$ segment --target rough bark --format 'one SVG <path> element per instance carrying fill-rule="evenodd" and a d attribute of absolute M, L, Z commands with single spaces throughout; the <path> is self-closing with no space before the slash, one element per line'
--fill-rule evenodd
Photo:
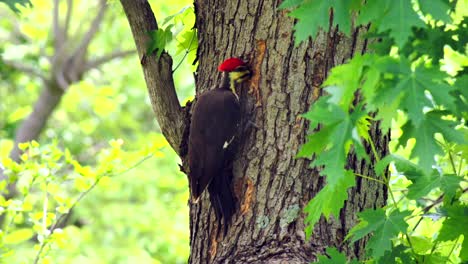
<path fill-rule="evenodd" d="M 190 204 L 191 254 L 189 263 L 305 263 L 315 260 L 318 253 L 324 253 L 325 247 L 334 246 L 347 253 L 351 257 L 362 257 L 365 240 L 353 244 L 343 243 L 344 237 L 356 221 L 356 213 L 365 208 L 380 206 L 386 202 L 386 191 L 382 185 L 357 178 L 357 186 L 349 191 L 349 198 L 338 219 L 326 221 L 322 218 L 309 241 L 305 240 L 303 207 L 324 185 L 324 179 L 318 176 L 318 170 L 309 168 L 310 161 L 303 159 L 295 159 L 298 149 L 305 141 L 308 123 L 300 117 L 321 94 L 320 86 L 331 68 L 346 61 L 356 53 L 364 53 L 367 44 L 361 39 L 365 29 L 356 28 L 350 38 L 345 37 L 335 28 L 330 28 L 328 33 L 322 31 L 314 39 L 295 47 L 292 31 L 294 21 L 284 12 L 277 10 L 280 0 L 244 1 L 210 0 L 199 0 L 195 3 L 196 11 L 196 25 L 199 35 L 199 66 L 196 80 L 197 94 L 220 81 L 220 75 L 215 75 L 217 64 L 227 57 L 238 56 L 248 60 L 254 71 L 253 79 L 243 88 L 250 87 L 250 95 L 244 90 L 241 96 L 244 117 L 253 120 L 258 128 L 251 127 L 244 130 L 234 166 L 235 191 L 239 201 L 238 212 L 234 217 L 226 237 L 215 237 L 217 226 L 206 192 L 198 204 Z M 350 154 L 347 166 L 360 174 L 373 175 L 372 167 L 375 160 L 367 163 Z M 383 155 L 389 138 L 374 125 L 372 135 Z"/>
<path fill-rule="evenodd" d="M 351 257 L 362 257 L 365 239 L 352 244 L 343 243 L 344 237 L 356 220 L 356 213 L 365 208 L 381 206 L 386 200 L 386 190 L 379 184 L 358 178 L 356 187 L 349 191 L 349 198 L 339 217 L 328 221 L 321 219 L 309 241 L 305 240 L 303 207 L 324 185 L 324 179 L 318 176 L 318 170 L 309 168 L 310 161 L 294 158 L 299 148 L 305 141 L 309 124 L 298 116 L 305 112 L 321 94 L 320 86 L 331 68 L 346 61 L 356 53 L 364 53 L 367 44 L 361 39 L 365 29 L 355 29 L 351 37 L 347 38 L 340 34 L 336 28 L 327 29 L 330 33 L 320 32 L 314 39 L 295 47 L 292 32 L 294 21 L 285 12 L 276 10 L 281 0 L 244 1 L 210 0 L 196 0 L 196 26 L 199 36 L 199 47 L 198 51 L 199 67 L 196 76 L 197 95 L 220 82 L 221 77 L 216 68 L 219 62 L 229 57 L 237 56 L 249 61 L 255 75 L 241 92 L 241 105 L 244 118 L 254 121 L 258 128 L 246 126 L 242 131 L 238 154 L 234 163 L 234 190 L 239 202 L 238 211 L 233 220 L 226 237 L 216 237 L 218 226 L 206 192 L 199 203 L 190 205 L 190 218 L 191 248 L 190 263 L 305 263 L 315 260 L 318 253 L 324 253 L 325 247 L 334 246 L 347 253 Z M 184 143 L 188 134 L 189 110 L 183 111 L 176 100 L 174 85 L 170 74 L 171 60 L 165 52 L 159 60 L 144 54 L 148 40 L 147 32 L 158 27 L 147 0 L 121 0 L 136 42 L 154 110 L 165 135 L 173 148 L 185 159 Z M 361 174 L 373 175 L 374 158 L 368 164 L 352 155 L 348 156 L 348 167 Z M 387 152 L 388 137 L 374 124 L 371 134 L 382 156 Z"/>

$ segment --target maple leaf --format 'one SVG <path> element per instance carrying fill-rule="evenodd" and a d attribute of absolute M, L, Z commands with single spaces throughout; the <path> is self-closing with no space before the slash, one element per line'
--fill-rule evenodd
<path fill-rule="evenodd" d="M 376 209 L 368 209 L 358 214 L 360 220 L 359 224 L 353 227 L 348 234 L 347 238 L 352 236 L 352 243 L 373 232 L 373 235 L 370 239 L 366 248 L 370 249 L 372 257 L 377 259 L 383 256 L 386 251 L 389 251 L 392 247 L 391 239 L 395 238 L 401 233 L 406 232 L 408 225 L 404 219 L 411 214 L 409 211 L 402 211 L 394 210 L 387 216 L 383 208 Z"/>
<path fill-rule="evenodd" d="M 459 203 L 449 206 L 445 206 L 443 209 L 447 212 L 447 217 L 443 224 L 436 241 L 448 241 L 457 239 L 461 235 L 465 236 L 464 237 L 459 257 L 462 259 L 468 259 L 468 228 L 467 230 L 468 222 L 468 206 Z"/>
<path fill-rule="evenodd" d="M 451 19 L 449 15 L 449 12 L 451 8 L 447 2 L 442 0 L 420 0 L 418 2 L 422 12 L 425 14 L 429 14 L 435 19 L 440 20 L 446 23 L 450 23 Z"/>
<path fill-rule="evenodd" d="M 370 1 L 365 5 L 361 6 L 360 15 L 357 22 L 360 24 L 365 24 L 372 23 L 372 27 L 379 32 L 384 32 L 389 31 L 389 36 L 393 38 L 398 46 L 399 47 L 403 47 L 412 33 L 412 27 L 424 27 L 425 25 L 413 8 L 411 1 L 405 0 L 381 0 L 375 1 Z"/>
<path fill-rule="evenodd" d="M 423 170 L 427 172 L 431 171 L 434 160 L 434 156 L 443 153 L 442 149 L 436 142 L 434 138 L 434 133 L 440 133 L 448 142 L 463 143 L 465 140 L 462 132 L 454 129 L 458 123 L 454 121 L 444 119 L 442 118 L 450 112 L 437 110 L 433 110 L 425 114 L 419 126 L 415 126 L 411 121 L 406 122 L 401 128 L 403 132 L 399 140 L 399 145 L 406 144 L 410 138 L 415 138 L 416 142 L 411 154 L 410 158 L 419 158 L 419 164 Z"/>
<path fill-rule="evenodd" d="M 348 193 L 347 192 L 348 188 L 355 186 L 355 182 L 354 175 L 351 171 L 345 171 L 344 175 L 338 179 L 334 185 L 327 184 L 307 205 L 304 210 L 307 214 L 305 221 L 306 226 L 305 230 L 307 239 L 309 238 L 313 232 L 314 225 L 318 222 L 322 214 L 328 219 L 330 215 L 339 216 L 340 211 L 348 197 Z M 331 196 L 334 199 L 330 199 Z"/>

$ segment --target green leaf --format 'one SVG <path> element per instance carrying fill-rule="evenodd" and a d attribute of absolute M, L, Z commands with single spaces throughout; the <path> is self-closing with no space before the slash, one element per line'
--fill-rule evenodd
<path fill-rule="evenodd" d="M 18 146 L 19 149 L 24 151 L 25 150 L 30 146 L 30 142 L 22 142 L 24 143 L 19 143 Z"/>
<path fill-rule="evenodd" d="M 18 244 L 27 240 L 31 238 L 33 235 L 34 234 L 32 229 L 28 228 L 19 228 L 21 229 L 17 229 L 11 232 L 6 234 L 3 239 L 5 244 Z"/>
<path fill-rule="evenodd" d="M 464 204 L 457 203 L 452 206 L 445 206 L 444 208 L 447 213 L 447 219 L 443 223 L 442 227 L 437 238 L 437 241 L 449 241 L 458 239 L 460 235 L 463 235 L 464 237 L 459 257 L 463 260 L 468 259 L 468 222 L 468 206 Z"/>
<path fill-rule="evenodd" d="M 328 219 L 332 215 L 338 217 L 341 209 L 343 206 L 344 202 L 348 197 L 347 190 L 355 185 L 354 174 L 350 171 L 346 171 L 342 178 L 341 178 L 333 185 L 327 184 L 307 205 L 304 210 L 307 214 L 305 221 L 306 226 L 305 230 L 307 239 L 309 238 L 313 232 L 314 225 L 318 222 L 322 214 Z M 334 199 L 330 199 L 331 196 Z"/>
<path fill-rule="evenodd" d="M 308 138 L 307 142 L 303 145 L 302 146 L 298 153 L 296 157 L 301 158 L 311 158 L 315 154 L 320 153 L 327 147 L 329 143 L 328 142 L 331 134 L 331 130 L 332 132 L 334 128 L 333 126 L 323 127 L 320 131 L 308 136 Z"/>
<path fill-rule="evenodd" d="M 369 252 L 370 250 L 372 257 L 377 259 L 383 256 L 385 252 L 391 250 L 392 246 L 391 239 L 396 237 L 401 233 L 406 232 L 408 225 L 404 218 L 410 215 L 412 213 L 408 211 L 401 212 L 397 210 L 393 211 L 387 216 L 383 208 L 376 209 L 368 209 L 358 214 L 360 221 L 360 223 L 351 229 L 348 235 L 353 237 L 351 242 L 354 242 L 362 238 L 371 233 L 373 233 L 373 235 L 370 239 L 366 247 Z"/>
<path fill-rule="evenodd" d="M 312 105 L 310 110 L 301 116 L 311 121 L 310 122 L 310 127 L 315 129 L 318 125 L 320 123 L 324 125 L 333 125 L 338 123 L 342 121 L 346 117 L 346 113 L 336 105 L 330 103 L 332 96 L 322 96 Z"/>
<path fill-rule="evenodd" d="M 295 7 L 299 5 L 303 2 L 305 1 L 303 0 L 286 0 L 281 3 L 281 5 L 277 8 L 280 9 L 284 9 L 291 8 Z"/>
<path fill-rule="evenodd" d="M 324 255 L 319 255 L 317 256 L 318 260 L 317 263 L 328 264 L 344 264 L 348 263 L 346 255 L 340 252 L 334 247 L 330 247 L 326 249 L 326 252 L 328 256 Z M 350 263 L 359 263 L 354 260 Z"/>
<path fill-rule="evenodd" d="M 413 35 L 408 43 L 401 50 L 401 54 L 407 57 L 421 57 L 425 55 L 431 57 L 431 63 L 438 66 L 440 61 L 444 56 L 444 46 L 448 45 L 452 46 L 453 43 L 456 42 L 453 37 L 453 30 L 447 30 L 445 25 L 438 25 L 433 27 L 419 28 L 413 30 Z"/>
<path fill-rule="evenodd" d="M 281 4 L 280 9 L 289 8 L 299 6 L 288 15 L 299 20 L 294 27 L 295 33 L 295 42 L 296 46 L 310 37 L 315 37 L 319 29 L 323 29 L 327 30 L 329 28 L 330 20 L 330 10 L 333 9 L 333 15 L 332 28 L 338 25 L 340 30 L 349 36 L 351 32 L 351 6 L 357 1 L 341 0 L 325 0 L 303 1 L 296 1 L 286 1 Z"/>
<path fill-rule="evenodd" d="M 456 89 L 453 93 L 455 98 L 455 115 L 460 119 L 465 118 L 463 119 L 468 120 L 468 89 L 465 88 L 468 87 L 468 73 L 457 78 L 456 83 L 455 82 Z"/>
<path fill-rule="evenodd" d="M 433 170 L 433 173 L 428 176 L 426 175 L 420 177 L 413 181 L 414 183 L 408 187 L 408 191 L 407 198 L 415 200 L 424 196 L 430 193 L 433 189 L 439 188 L 449 197 L 453 197 L 460 185 L 458 184 L 461 182 L 462 178 L 455 175 L 441 175 L 437 170 Z"/>
<path fill-rule="evenodd" d="M 411 244 L 414 250 L 417 254 L 424 254 L 429 252 L 427 251 L 430 251 L 433 245 L 433 241 L 428 237 L 420 236 L 411 236 L 410 238 Z"/>
<path fill-rule="evenodd" d="M 418 16 L 412 6 L 411 1 L 405 0 L 382 0 L 376 1 L 369 1 L 369 2 L 361 7 L 360 14 L 358 20 L 358 24 L 365 24 L 372 23 L 377 32 L 384 32 L 389 30 L 389 36 L 393 38 L 398 46 L 402 48 L 407 41 L 412 32 L 412 27 L 424 27 L 425 25 L 421 19 Z"/>
<path fill-rule="evenodd" d="M 377 68 L 369 66 L 373 65 L 375 60 L 370 56 L 365 55 L 365 63 L 367 67 L 366 68 L 364 72 L 362 77 L 363 81 L 361 89 L 361 91 L 364 97 L 371 105 L 369 108 L 373 110 L 377 110 L 375 109 L 377 108 L 372 105 L 372 100 L 375 96 L 375 93 L 380 83 L 381 73 Z"/>
<path fill-rule="evenodd" d="M 444 256 L 438 253 L 431 253 L 433 254 L 429 254 L 421 256 L 420 257 L 424 259 L 424 264 L 435 264 L 446 263 L 450 263 L 452 262 L 448 260 L 447 256 Z M 404 261 L 403 263 L 405 263 Z"/>
<path fill-rule="evenodd" d="M 401 244 L 397 246 L 392 248 L 391 251 L 386 251 L 383 257 L 380 258 L 377 263 L 382 264 L 388 264 L 413 263 L 414 261 L 411 257 L 410 252 L 409 254 L 410 249 L 405 246 Z"/>
<path fill-rule="evenodd" d="M 312 129 L 320 122 L 323 126 L 321 129 L 327 132 L 319 132 L 308 136 L 309 141 L 301 150 L 298 155 L 300 157 L 310 157 L 314 154 L 318 155 L 311 165 L 315 167 L 325 166 L 321 171 L 320 175 L 327 176 L 327 184 L 335 185 L 336 181 L 344 176 L 346 160 L 346 157 L 353 145 L 359 158 L 369 159 L 360 137 L 359 133 L 363 134 L 367 126 L 362 120 L 368 117 L 367 112 L 362 109 L 362 105 L 358 105 L 351 114 L 344 111 L 337 104 L 328 103 L 332 97 L 328 96 L 320 98 L 313 106 L 311 110 L 302 116 L 310 120 Z"/>
<path fill-rule="evenodd" d="M 188 11 L 189 12 L 194 12 L 189 9 L 193 9 L 193 7 L 192 5 L 188 5 L 184 7 L 176 13 L 165 18 L 162 23 L 161 25 L 165 25 L 170 21 L 179 16 L 184 14 L 184 13 Z"/>
<path fill-rule="evenodd" d="M 428 68 L 423 65 L 419 65 L 413 70 L 410 60 L 402 57 L 400 61 L 392 60 L 381 60 L 377 62 L 376 66 L 381 72 L 393 74 L 395 85 L 389 83 L 381 87 L 376 93 L 376 97 L 372 98 L 374 104 L 379 105 L 391 102 L 395 100 L 399 101 L 399 108 L 407 111 L 409 118 L 417 128 L 424 118 L 424 109 L 429 108 L 434 108 L 435 105 L 449 107 L 453 106 L 455 98 L 449 93 L 454 89 L 443 81 L 448 76 L 438 69 L 432 68 Z M 430 92 L 432 96 L 432 100 L 426 95 L 426 91 Z"/>
<path fill-rule="evenodd" d="M 0 3 L 5 3 L 10 9 L 16 13 L 19 13 L 20 11 L 17 6 L 18 5 L 25 6 L 23 7 L 32 6 L 30 0 L 0 0 Z"/>
<path fill-rule="evenodd" d="M 303 146 L 298 154 L 299 157 L 310 157 L 316 153 L 316 158 L 310 166 L 324 166 L 320 174 L 327 177 L 327 184 L 309 203 L 305 209 L 307 216 L 305 221 L 306 225 L 306 235 L 308 238 L 312 234 L 314 226 L 322 214 L 328 219 L 331 215 L 338 216 L 344 202 L 347 198 L 347 189 L 355 185 L 354 174 L 350 171 L 345 170 L 346 156 L 350 150 L 350 146 L 354 145 L 358 156 L 367 158 L 367 154 L 362 144 L 359 134 L 363 134 L 368 128 L 367 122 L 363 122 L 363 118 L 368 117 L 366 112 L 362 109 L 362 105 L 358 105 L 351 114 L 344 111 L 337 105 L 329 103 L 331 96 L 323 96 L 312 107 L 310 111 L 302 116 L 311 121 L 311 128 L 315 128 L 320 123 L 323 125 L 320 131 L 308 136 L 308 142 Z M 335 197 L 331 200 L 329 197 Z"/>
<path fill-rule="evenodd" d="M 391 154 L 386 156 L 377 163 L 374 168 L 376 175 L 383 175 L 389 165 L 389 164 L 393 162 L 396 168 L 398 173 L 405 175 L 408 179 L 414 182 L 418 180 L 418 178 L 423 177 L 426 175 L 422 168 L 408 160 L 400 156 L 393 154 Z"/>
<path fill-rule="evenodd" d="M 148 54 L 152 54 L 156 51 L 156 57 L 159 58 L 164 50 L 166 46 L 172 39 L 172 33 L 171 28 L 173 27 L 173 23 L 164 29 L 160 28 L 156 30 L 150 32 L 150 37 L 151 39 L 148 46 L 147 53 Z"/>
<path fill-rule="evenodd" d="M 194 28 L 193 30 L 189 30 L 184 32 L 181 36 L 182 39 L 178 41 L 177 46 L 177 50 L 176 54 L 180 54 L 182 52 L 196 52 L 198 44 L 197 32 Z"/>
<path fill-rule="evenodd" d="M 329 13 L 330 5 L 327 0 L 318 0 L 314 1 L 308 1 L 303 3 L 296 9 L 288 15 L 299 20 L 294 27 L 295 33 L 295 45 L 297 46 L 302 42 L 307 40 L 310 36 L 315 37 L 317 33 L 320 28 L 327 29 L 329 24 Z"/>
<path fill-rule="evenodd" d="M 447 84 L 444 80 L 448 78 L 447 74 L 434 67 L 432 68 L 425 67 L 422 65 L 418 65 L 414 72 L 414 81 L 419 88 L 420 89 L 429 91 L 435 104 L 439 106 L 444 106 L 445 108 L 452 109 L 454 104 L 455 99 L 451 93 L 455 88 Z"/>
<path fill-rule="evenodd" d="M 355 97 L 354 94 L 358 89 L 361 83 L 361 77 L 364 64 L 363 62 L 368 57 L 360 56 L 356 56 L 347 63 L 345 64 L 339 65 L 333 68 L 329 76 L 323 84 L 323 86 L 332 86 L 324 88 L 331 96 L 331 100 L 336 104 L 340 105 L 344 111 L 348 111 Z"/>
<path fill-rule="evenodd" d="M 338 26 L 339 26 L 339 30 L 344 33 L 346 34 L 344 35 L 350 36 L 351 34 L 351 6 L 353 1 L 347 0 L 332 0 L 334 1 L 329 1 L 331 2 L 331 6 L 333 9 L 333 27 Z"/>
<path fill-rule="evenodd" d="M 399 140 L 399 145 L 406 144 L 410 138 L 415 138 L 416 142 L 411 154 L 410 158 L 419 158 L 419 164 L 426 172 L 430 171 L 434 162 L 434 155 L 443 154 L 442 148 L 437 144 L 434 138 L 434 133 L 440 133 L 447 141 L 457 143 L 464 143 L 464 139 L 463 134 L 459 131 L 454 129 L 458 123 L 454 121 L 443 119 L 443 118 L 448 112 L 435 110 L 427 113 L 423 116 L 423 119 L 418 127 L 415 126 L 410 122 L 405 123 L 402 128 L 403 132 Z"/>
<path fill-rule="evenodd" d="M 419 0 L 419 4 L 422 12 L 425 14 L 430 14 L 434 19 L 439 20 L 440 20 L 446 23 L 450 23 L 451 19 L 449 15 L 450 7 L 445 1 L 441 0 Z"/>
<path fill-rule="evenodd" d="M 356 125 L 357 132 L 360 137 L 369 142 L 371 139 L 371 137 L 369 133 L 371 125 L 370 119 L 371 120 L 373 119 L 368 115 L 363 115 L 357 120 Z"/>

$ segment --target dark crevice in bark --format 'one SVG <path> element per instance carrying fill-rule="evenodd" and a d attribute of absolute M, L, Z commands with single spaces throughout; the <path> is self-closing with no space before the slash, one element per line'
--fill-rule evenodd
<path fill-rule="evenodd" d="M 222 237 L 212 240 L 211 232 L 216 232 L 216 223 L 211 216 L 211 210 L 205 194 L 203 202 L 191 206 L 191 263 L 304 263 L 314 260 L 317 253 L 324 253 L 326 247 L 332 245 L 339 247 L 351 257 L 362 256 L 365 240 L 350 244 L 343 243 L 344 236 L 356 221 L 356 212 L 385 202 L 385 190 L 371 182 L 359 179 L 356 187 L 349 191 L 349 199 L 340 215 L 327 221 L 322 217 L 310 241 L 305 240 L 303 207 L 324 187 L 324 177 L 319 177 L 319 169 L 309 169 L 310 160 L 294 158 L 306 138 L 309 122 L 299 118 L 322 93 L 321 85 L 331 68 L 347 60 L 357 51 L 364 49 L 366 44 L 361 38 L 366 30 L 355 30 L 351 38 L 346 38 L 334 26 L 329 33 L 319 32 L 313 41 L 307 41 L 295 47 L 291 30 L 295 22 L 285 13 L 277 10 L 278 1 L 264 0 L 259 2 L 245 1 L 232 2 L 210 1 L 210 6 L 204 1 L 195 1 L 197 26 L 199 35 L 199 65 L 196 82 L 197 94 L 213 86 L 219 79 L 213 73 L 218 62 L 233 55 L 247 57 L 253 65 L 260 58 L 258 44 L 264 41 L 266 46 L 265 57 L 253 79 L 259 80 L 260 107 L 254 95 L 241 91 L 241 109 L 245 116 L 250 116 L 259 128 L 244 131 L 234 165 L 234 183 L 240 209 L 234 217 L 226 237 Z M 350 154 L 349 161 L 350 169 L 373 175 L 372 162 L 367 163 Z M 384 153 L 385 142 L 379 142 Z M 294 208 L 299 208 L 294 216 Z M 249 86 L 257 85 L 252 81 Z M 381 135 L 378 140 L 385 140 Z M 224 9 L 216 13 L 224 5 Z"/>

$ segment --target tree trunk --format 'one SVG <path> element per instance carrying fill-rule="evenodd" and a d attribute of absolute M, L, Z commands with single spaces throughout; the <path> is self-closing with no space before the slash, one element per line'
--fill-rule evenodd
<path fill-rule="evenodd" d="M 20 156 L 22 152 L 19 148 L 19 144 L 22 143 L 37 139 L 44 128 L 48 120 L 60 102 L 64 94 L 64 91 L 56 85 L 51 86 L 45 86 L 42 91 L 35 105 L 33 110 L 29 116 L 22 123 L 16 132 L 14 147 L 10 154 L 10 158 L 16 162 L 20 162 Z"/>
<path fill-rule="evenodd" d="M 356 53 L 364 53 L 367 43 L 361 38 L 366 29 L 361 28 L 355 29 L 351 38 L 344 37 L 336 28 L 330 28 L 328 33 L 321 31 L 314 39 L 295 47 L 292 31 L 295 22 L 285 12 L 276 10 L 281 0 L 243 1 L 211 0 L 195 0 L 196 22 L 200 42 L 198 52 L 199 66 L 196 78 L 197 94 L 220 82 L 221 77 L 216 68 L 219 63 L 229 57 L 241 57 L 248 61 L 254 72 L 253 79 L 242 87 L 252 92 L 241 91 L 241 102 L 244 119 L 251 119 L 259 128 L 246 126 L 242 133 L 242 138 L 234 164 L 234 190 L 238 200 L 238 210 L 234 216 L 226 237 L 216 237 L 218 226 L 206 192 L 198 204 L 190 204 L 191 263 L 307 263 L 316 259 L 316 254 L 323 254 L 326 247 L 334 246 L 351 257 L 363 257 L 365 240 L 351 244 L 342 242 L 348 231 L 356 222 L 356 213 L 366 208 L 380 206 L 386 202 L 386 190 L 382 185 L 358 178 L 356 187 L 349 191 L 349 198 L 338 219 L 320 220 L 310 240 L 305 240 L 303 207 L 324 186 L 324 178 L 319 176 L 319 170 L 309 168 L 310 161 L 295 158 L 299 148 L 305 141 L 309 123 L 300 117 L 321 94 L 320 86 L 331 68 L 346 61 Z M 348 166 L 359 174 L 373 175 L 373 159 L 367 163 L 350 155 L 348 159 Z M 387 152 L 388 137 L 375 124 L 371 133 L 382 156 Z"/>
<path fill-rule="evenodd" d="M 33 110 L 30 114 L 21 124 L 16 132 L 13 148 L 9 155 L 12 160 L 18 163 L 21 162 L 21 158 L 22 151 L 19 147 L 19 144 L 33 140 L 37 140 L 39 136 L 53 112 L 59 104 L 65 92 L 57 86 L 59 85 L 45 85 L 39 97 L 34 106 Z M 8 192 L 3 194 L 4 199 L 9 199 L 17 195 L 16 183 L 8 183 L 7 188 Z M 6 176 L 4 173 L 2 168 L 0 168 L 0 181 L 6 180 Z M 0 224 L 4 219 L 0 218 Z"/>
<path fill-rule="evenodd" d="M 72 13 L 72 1 L 67 2 L 67 9 L 64 26 L 59 23 L 59 1 L 54 1 L 54 6 L 52 10 L 52 35 L 54 44 L 53 55 L 50 59 L 50 72 L 43 72 L 35 66 L 29 65 L 16 61 L 5 61 L 5 63 L 18 70 L 30 75 L 38 77 L 42 80 L 44 86 L 39 97 L 34 106 L 33 110 L 30 114 L 21 124 L 16 132 L 13 149 L 10 153 L 10 158 L 17 163 L 21 162 L 21 158 L 22 152 L 19 148 L 18 144 L 38 139 L 42 131 L 45 127 L 54 110 L 57 108 L 62 98 L 72 84 L 80 82 L 85 74 L 90 70 L 96 68 L 114 59 L 131 55 L 136 51 L 130 50 L 123 51 L 119 50 L 100 56 L 89 56 L 94 58 L 89 60 L 87 56 L 89 46 L 98 31 L 107 9 L 107 5 L 105 0 L 99 0 L 96 15 L 83 36 L 79 35 L 72 37 L 68 35 L 68 28 Z M 12 183 L 8 185 L 8 193 L 2 195 L 6 199 L 13 198 L 16 194 L 16 183 Z M 0 167 L 0 182 L 7 179 L 1 166 Z M 70 49 L 72 40 L 74 42 L 79 41 L 78 47 L 74 49 Z M 44 53 L 38 55 L 45 57 Z"/>

